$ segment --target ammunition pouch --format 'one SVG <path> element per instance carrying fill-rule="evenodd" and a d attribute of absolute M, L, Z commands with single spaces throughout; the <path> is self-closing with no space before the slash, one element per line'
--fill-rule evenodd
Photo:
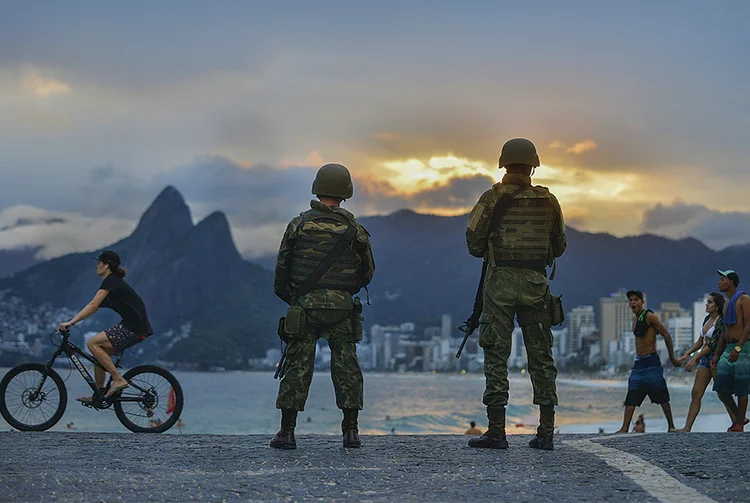
<path fill-rule="evenodd" d="M 363 340 L 363 324 L 364 318 L 362 315 L 363 307 L 359 297 L 355 297 L 353 300 L 353 304 L 351 316 L 352 334 L 352 338 L 355 343 L 357 343 Z"/>
<path fill-rule="evenodd" d="M 562 324 L 565 320 L 563 304 L 562 303 L 562 295 L 558 296 L 552 295 L 550 294 L 547 301 L 549 313 L 550 323 L 551 326 L 557 326 Z"/>
<path fill-rule="evenodd" d="M 304 309 L 300 306 L 290 306 L 287 311 L 286 317 L 282 318 L 284 320 L 283 325 L 283 331 L 289 341 L 293 340 L 300 339 L 304 336 L 306 329 L 306 318 Z"/>

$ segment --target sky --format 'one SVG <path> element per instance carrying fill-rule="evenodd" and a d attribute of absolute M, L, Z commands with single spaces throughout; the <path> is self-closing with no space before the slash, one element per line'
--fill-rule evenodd
<path fill-rule="evenodd" d="M 43 257 L 101 247 L 128 233 L 153 198 L 169 183 L 182 192 L 197 220 L 216 210 L 227 212 L 239 250 L 248 257 L 274 252 L 287 221 L 307 207 L 315 171 L 326 162 L 343 162 L 353 174 L 356 195 L 344 205 L 359 215 L 387 214 L 402 208 L 444 216 L 468 213 L 480 195 L 504 175 L 496 163 L 504 141 L 518 136 L 534 141 L 543 165 L 535 171 L 534 183 L 548 186 L 560 200 L 567 224 L 580 230 L 626 235 L 649 233 L 675 238 L 696 237 L 715 249 L 750 241 L 750 93 L 750 34 L 745 27 L 750 5 L 744 1 L 520 2 L 277 2 L 26 2 L 5 0 L 0 7 L 0 248 L 41 245 Z"/>

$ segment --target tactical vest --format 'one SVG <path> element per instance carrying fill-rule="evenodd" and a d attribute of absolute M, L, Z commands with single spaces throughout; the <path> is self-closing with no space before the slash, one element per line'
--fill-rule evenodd
<path fill-rule="evenodd" d="M 547 188 L 531 186 L 516 196 L 500 225 L 491 235 L 490 244 L 495 261 L 538 261 L 546 265 L 552 265 L 551 237 L 556 213 Z"/>
<path fill-rule="evenodd" d="M 298 285 L 304 282 L 331 251 L 335 245 L 342 237 L 351 224 L 344 216 L 333 213 L 323 213 L 315 211 L 310 211 L 303 215 L 299 228 L 290 262 L 290 273 L 292 281 Z M 356 253 L 353 244 L 345 249 L 316 285 L 316 289 L 329 289 L 342 290 L 357 294 L 362 285 L 359 271 L 360 267 L 360 259 Z"/>

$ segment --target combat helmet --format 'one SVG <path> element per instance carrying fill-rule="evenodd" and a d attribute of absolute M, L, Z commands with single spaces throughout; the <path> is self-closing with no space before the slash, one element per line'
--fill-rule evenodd
<path fill-rule="evenodd" d="M 325 196 L 343 199 L 350 199 L 353 195 L 353 184 L 349 170 L 343 165 L 335 163 L 330 163 L 321 167 L 318 171 L 312 186 L 312 193 L 317 196 Z"/>
<path fill-rule="evenodd" d="M 516 138 L 507 141 L 503 146 L 499 160 L 499 169 L 509 165 L 520 164 L 536 167 L 540 165 L 539 158 L 535 146 L 530 140 L 523 138 Z"/>

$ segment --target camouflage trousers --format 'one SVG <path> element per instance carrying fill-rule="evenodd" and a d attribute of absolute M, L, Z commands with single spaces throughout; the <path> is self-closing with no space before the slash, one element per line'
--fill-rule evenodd
<path fill-rule="evenodd" d="M 557 371 L 552 353 L 553 336 L 550 329 L 551 321 L 545 302 L 550 298 L 546 277 L 542 273 L 527 269 L 500 267 L 488 267 L 484 288 L 484 307 L 480 322 L 479 345 L 483 348 L 486 386 L 482 402 L 489 407 L 503 407 L 508 404 L 509 394 L 508 368 L 507 363 L 510 356 L 515 317 L 522 329 L 528 360 L 528 368 L 533 388 L 533 403 L 539 405 L 557 405 L 556 384 Z"/>
<path fill-rule="evenodd" d="M 313 376 L 316 347 L 318 338 L 327 339 L 331 352 L 331 375 L 336 397 L 336 404 L 339 409 L 363 409 L 363 377 L 358 361 L 352 328 L 351 310 L 313 309 L 306 309 L 305 316 L 307 321 L 304 333 L 287 344 L 287 364 L 286 373 L 280 384 L 276 404 L 276 408 L 298 411 L 304 410 Z"/>

